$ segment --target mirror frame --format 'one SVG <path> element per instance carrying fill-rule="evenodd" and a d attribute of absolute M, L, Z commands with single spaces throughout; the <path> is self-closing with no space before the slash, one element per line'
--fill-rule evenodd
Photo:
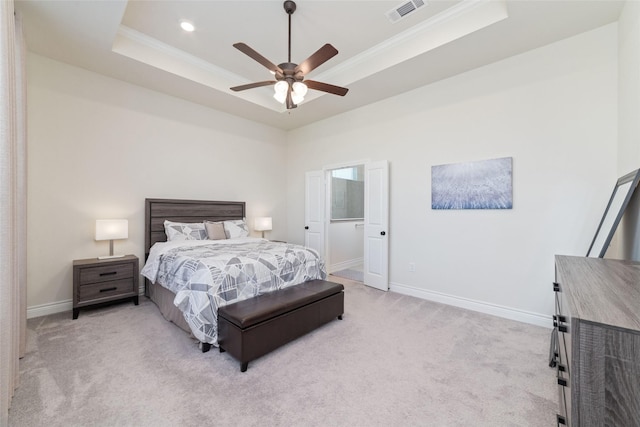
<path fill-rule="evenodd" d="M 603 258 L 610 244 L 619 223 L 640 179 L 640 168 L 621 177 L 617 181 L 602 218 L 599 224 L 594 237 L 587 252 L 587 257 L 594 257 Z M 623 202 L 618 210 L 612 209 L 612 204 L 617 194 L 621 187 L 631 181 L 631 185 L 627 190 Z M 602 247 L 594 247 L 596 241 L 604 235 L 603 233 L 607 233 L 606 238 Z M 605 220 L 612 218 L 612 215 L 616 215 L 610 228 L 603 228 L 603 224 L 605 224 Z"/>

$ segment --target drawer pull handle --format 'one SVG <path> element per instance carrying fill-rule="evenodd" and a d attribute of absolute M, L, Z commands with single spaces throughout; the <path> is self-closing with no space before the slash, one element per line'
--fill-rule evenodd
<path fill-rule="evenodd" d="M 115 271 L 111 272 L 100 273 L 99 276 L 103 277 L 102 276 L 116 275 L 118 273 Z"/>
<path fill-rule="evenodd" d="M 560 291 L 560 287 L 559 283 L 555 282 L 553 282 L 553 288 L 554 292 L 558 292 Z"/>
<path fill-rule="evenodd" d="M 99 293 L 100 292 L 107 292 L 117 290 L 117 287 L 112 287 L 108 288 L 100 289 Z"/>
<path fill-rule="evenodd" d="M 557 377 L 559 378 L 557 380 L 558 385 L 565 387 L 567 386 L 567 382 L 566 379 Z"/>
<path fill-rule="evenodd" d="M 566 322 L 566 316 L 562 315 L 554 315 L 553 318 L 559 322 Z"/>
<path fill-rule="evenodd" d="M 561 323 L 566 323 L 567 321 L 567 320 L 566 316 L 560 315 L 553 315 L 553 325 L 554 327 L 558 327 Z M 565 331 L 567 330 L 563 331 L 561 332 L 567 332 Z"/>
<path fill-rule="evenodd" d="M 557 369 L 558 367 L 558 371 L 563 372 L 567 371 L 566 370 L 566 367 L 564 365 L 560 364 L 558 364 Z"/>
<path fill-rule="evenodd" d="M 558 325 L 558 331 L 561 332 L 565 333 L 568 332 L 568 329 L 566 325 Z"/>
<path fill-rule="evenodd" d="M 558 426 L 562 425 L 566 425 L 566 419 L 565 417 L 558 414 L 557 417 L 557 424 Z"/>

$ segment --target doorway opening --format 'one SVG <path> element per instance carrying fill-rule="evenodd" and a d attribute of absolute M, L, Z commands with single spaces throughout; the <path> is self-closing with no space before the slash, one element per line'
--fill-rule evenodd
<path fill-rule="evenodd" d="M 355 164 L 326 170 L 328 203 L 327 240 L 328 272 L 336 276 L 364 283 L 364 252 L 365 164 Z"/>

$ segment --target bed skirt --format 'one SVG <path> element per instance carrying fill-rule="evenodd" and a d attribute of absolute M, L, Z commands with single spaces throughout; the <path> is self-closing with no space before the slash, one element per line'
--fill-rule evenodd
<path fill-rule="evenodd" d="M 154 284 L 147 280 L 147 292 L 149 297 L 157 306 L 165 319 L 175 324 L 182 329 L 190 334 L 192 333 L 189 326 L 185 320 L 182 313 L 173 303 L 175 296 L 175 294 L 171 291 L 158 284 Z"/>

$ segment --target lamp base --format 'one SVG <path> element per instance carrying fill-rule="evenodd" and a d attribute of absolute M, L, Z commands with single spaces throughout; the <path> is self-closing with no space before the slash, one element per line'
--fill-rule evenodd
<path fill-rule="evenodd" d="M 125 256 L 124 254 L 120 255 L 116 255 L 100 256 L 96 258 L 100 260 L 104 259 L 108 259 L 121 258 Z"/>
<path fill-rule="evenodd" d="M 124 254 L 120 255 L 121 254 L 115 255 L 114 256 L 113 245 L 113 239 L 110 240 L 109 250 L 110 254 L 107 256 L 102 256 L 98 257 L 99 260 L 106 259 L 108 259 L 121 258 L 125 256 Z"/>

